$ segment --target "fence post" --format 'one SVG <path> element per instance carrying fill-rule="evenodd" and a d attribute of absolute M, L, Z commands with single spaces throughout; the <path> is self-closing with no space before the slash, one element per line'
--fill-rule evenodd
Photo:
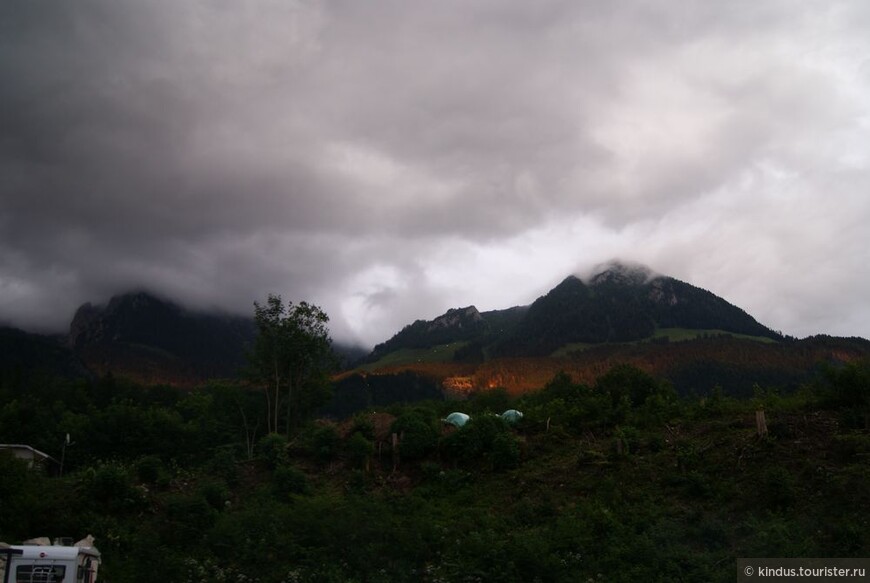
<path fill-rule="evenodd" d="M 768 432 L 766 421 L 765 412 L 762 408 L 756 411 L 756 428 L 758 437 L 763 437 L 767 436 Z"/>

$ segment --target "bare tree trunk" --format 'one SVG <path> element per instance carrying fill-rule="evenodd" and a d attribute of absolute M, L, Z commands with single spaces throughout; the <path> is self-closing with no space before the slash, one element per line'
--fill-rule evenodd
<path fill-rule="evenodd" d="M 237 403 L 243 420 L 243 424 L 246 436 L 245 443 L 246 441 L 246 447 L 247 459 L 249 460 L 253 459 L 254 444 L 256 439 L 256 432 L 258 427 L 258 423 L 251 431 L 249 428 L 247 417 L 241 404 Z"/>
<path fill-rule="evenodd" d="M 267 405 L 267 412 L 266 416 L 267 422 L 267 433 L 271 433 L 271 420 L 272 410 L 271 401 L 270 388 L 266 385 L 264 392 L 266 397 Z"/>
<path fill-rule="evenodd" d="M 280 397 L 280 385 L 276 383 L 275 394 L 275 399 L 273 411 L 274 412 L 273 425 L 272 431 L 276 433 L 278 432 L 279 415 Z"/>
<path fill-rule="evenodd" d="M 292 405 L 293 389 L 294 385 L 298 385 L 298 379 L 294 378 L 295 365 L 292 365 L 288 372 L 287 395 L 287 414 L 285 430 L 286 430 L 287 439 L 290 439 L 292 424 L 292 419 L 293 403 Z"/>
<path fill-rule="evenodd" d="M 275 390 L 274 413 L 274 422 L 270 432 L 278 432 L 279 405 L 280 401 L 280 375 L 278 369 L 278 363 L 276 359 L 273 363 L 274 364 L 275 380 Z"/>

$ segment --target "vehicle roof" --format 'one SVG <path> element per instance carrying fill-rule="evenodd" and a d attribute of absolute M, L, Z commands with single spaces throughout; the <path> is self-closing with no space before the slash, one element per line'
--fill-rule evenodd
<path fill-rule="evenodd" d="M 61 560 L 75 560 L 80 553 L 96 557 L 100 556 L 99 551 L 92 547 L 58 546 L 32 545 L 10 545 L 10 548 L 23 550 L 22 555 L 17 556 L 26 559 L 38 559 L 43 558 Z"/>

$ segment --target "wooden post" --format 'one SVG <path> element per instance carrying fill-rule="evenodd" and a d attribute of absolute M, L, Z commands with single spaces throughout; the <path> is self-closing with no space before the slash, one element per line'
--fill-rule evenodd
<path fill-rule="evenodd" d="M 399 463 L 399 451 L 398 446 L 399 442 L 398 433 L 392 433 L 392 442 L 393 464 L 393 471 L 397 470 Z"/>
<path fill-rule="evenodd" d="M 766 423 L 765 412 L 762 408 L 756 411 L 756 421 L 757 437 L 764 437 L 768 435 L 768 431 Z"/>

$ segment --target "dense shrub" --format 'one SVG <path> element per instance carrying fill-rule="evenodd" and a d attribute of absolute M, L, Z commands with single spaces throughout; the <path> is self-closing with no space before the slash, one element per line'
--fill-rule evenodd
<path fill-rule="evenodd" d="M 617 407 L 626 397 L 631 408 L 642 405 L 649 397 L 663 391 L 661 383 L 648 374 L 637 368 L 630 365 L 617 365 L 596 380 L 595 389 L 605 393 L 610 396 L 613 407 Z"/>
<path fill-rule="evenodd" d="M 265 462 L 267 466 L 273 469 L 287 462 L 287 440 L 285 436 L 277 433 L 270 433 L 259 440 L 256 447 L 256 451 L 259 458 Z"/>
<path fill-rule="evenodd" d="M 239 472 L 236 458 L 232 450 L 228 448 L 220 448 L 215 454 L 207 463 L 206 467 L 210 475 L 223 479 L 228 485 L 233 486 L 237 485 L 239 480 Z"/>
<path fill-rule="evenodd" d="M 201 494 L 186 494 L 170 494 L 165 501 L 168 523 L 164 525 L 166 537 L 175 542 L 195 540 L 201 537 L 203 532 L 210 528 L 214 523 L 216 516 L 216 511 Z"/>
<path fill-rule="evenodd" d="M 516 467 L 519 463 L 520 455 L 520 449 L 516 439 L 512 434 L 506 432 L 497 435 L 493 438 L 491 458 L 494 469 L 508 469 Z"/>
<path fill-rule="evenodd" d="M 307 476 L 297 468 L 290 465 L 284 465 L 279 467 L 274 471 L 272 476 L 274 489 L 280 499 L 285 498 L 290 494 L 307 494 L 310 490 Z"/>
<path fill-rule="evenodd" d="M 224 509 L 230 497 L 230 492 L 226 483 L 219 479 L 210 478 L 202 481 L 199 485 L 197 490 L 200 496 L 213 508 L 217 510 Z"/>
<path fill-rule="evenodd" d="M 546 428 L 559 427 L 573 434 L 579 434 L 592 428 L 597 428 L 603 424 L 612 422 L 612 408 L 609 395 L 585 385 L 572 383 L 570 376 L 563 372 L 558 374 L 547 384 L 543 390 L 525 395 L 518 402 L 515 407 L 524 412 L 523 426 L 538 431 L 546 430 Z"/>
<path fill-rule="evenodd" d="M 373 443 L 364 437 L 362 433 L 358 432 L 354 432 L 348 440 L 346 446 L 349 459 L 355 466 L 360 467 L 366 465 L 374 451 L 374 447 Z"/>
<path fill-rule="evenodd" d="M 391 432 L 399 435 L 401 439 L 399 449 L 401 456 L 406 459 L 417 459 L 421 458 L 433 450 L 437 446 L 438 434 L 430 422 L 418 413 L 408 413 L 398 417 L 391 427 Z"/>
<path fill-rule="evenodd" d="M 870 361 L 851 363 L 839 368 L 829 367 L 825 369 L 826 386 L 820 391 L 830 404 L 856 410 L 867 411 L 870 407 Z"/>
<path fill-rule="evenodd" d="M 149 484 L 155 484 L 166 479 L 167 475 L 162 461 L 158 456 L 150 455 L 142 458 L 137 462 L 135 467 L 138 481 Z"/>
<path fill-rule="evenodd" d="M 309 454 L 318 460 L 324 462 L 332 460 L 338 455 L 341 442 L 336 428 L 332 425 L 315 425 L 310 428 L 301 435 L 302 440 Z"/>
<path fill-rule="evenodd" d="M 139 489 L 134 487 L 129 471 L 119 463 L 107 463 L 85 472 L 84 478 L 90 498 L 112 512 L 130 512 L 141 508 L 144 502 L 143 494 Z"/>
<path fill-rule="evenodd" d="M 354 416 L 353 423 L 352 432 L 361 434 L 365 438 L 369 440 L 374 440 L 374 425 L 370 414 L 365 413 L 361 413 Z"/>
<path fill-rule="evenodd" d="M 519 447 L 515 438 L 504 421 L 499 417 L 492 415 L 484 415 L 470 420 L 460 429 L 443 438 L 441 446 L 447 457 L 456 461 L 471 462 L 487 464 L 496 469 L 503 469 L 517 466 L 519 459 Z"/>
<path fill-rule="evenodd" d="M 768 507 L 774 509 L 787 509 L 793 506 L 796 500 L 797 494 L 797 487 L 796 480 L 789 471 L 782 467 L 774 467 L 767 470 L 762 476 L 761 487 L 762 497 Z"/>

